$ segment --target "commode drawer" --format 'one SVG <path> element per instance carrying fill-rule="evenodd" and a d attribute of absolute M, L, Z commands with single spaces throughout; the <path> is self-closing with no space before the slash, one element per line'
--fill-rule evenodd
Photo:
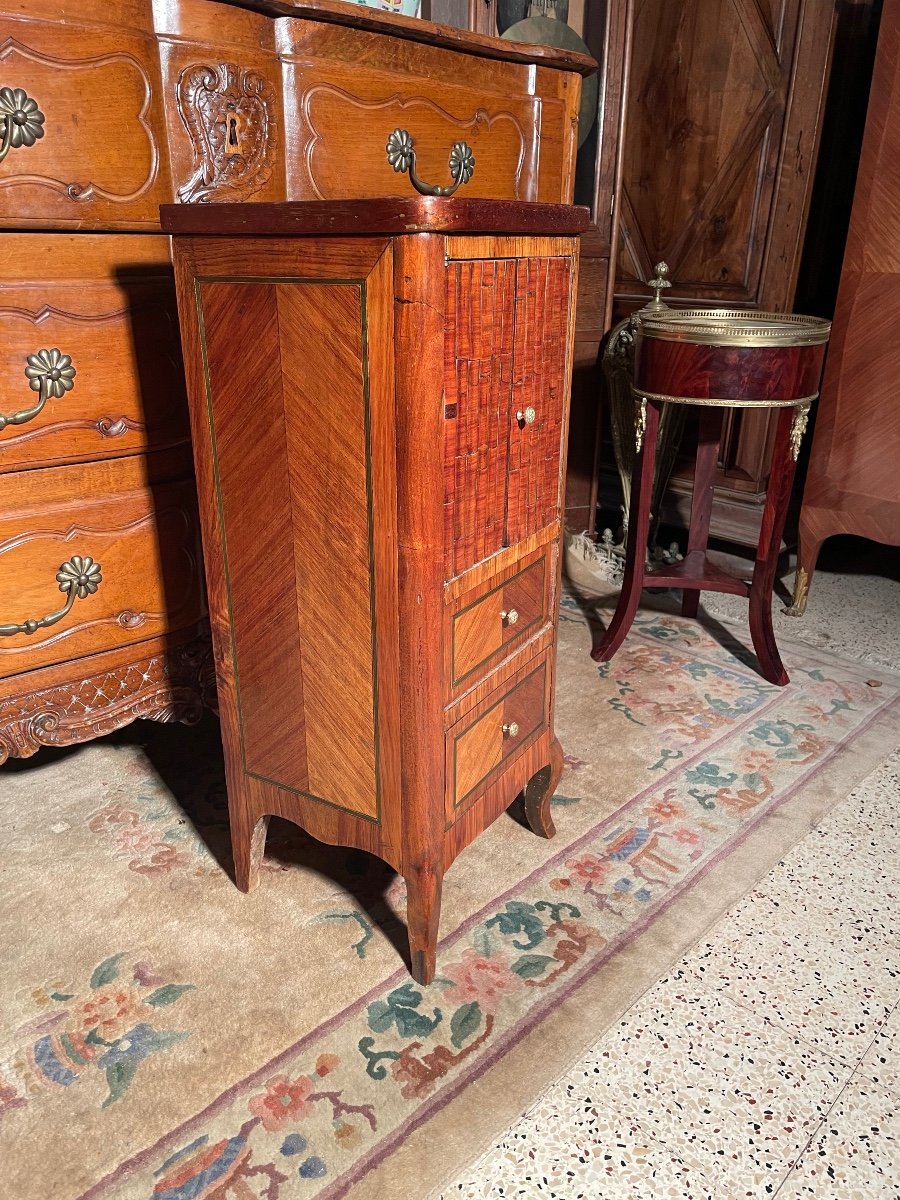
<path fill-rule="evenodd" d="M 0 471 L 118 456 L 188 441 L 189 433 L 173 278 L 166 237 L 158 236 L 39 234 L 6 234 L 0 272 Z"/>
<path fill-rule="evenodd" d="M 87 20 L 81 27 L 62 18 L 56 22 L 8 21 L 0 66 L 0 121 L 10 115 L 16 126 L 9 151 L 0 164 L 0 219 L 7 228 L 31 225 L 142 229 L 158 227 L 158 207 L 172 198 L 165 143 L 157 47 L 153 39 L 128 29 L 104 29 Z"/>
<path fill-rule="evenodd" d="M 542 629 L 551 619 L 550 611 L 555 545 L 547 545 L 520 561 L 512 573 L 508 568 L 499 580 L 491 579 L 477 589 L 452 601 L 449 615 L 450 681 L 451 693 L 457 694 L 477 681 Z"/>
<path fill-rule="evenodd" d="M 549 683 L 550 673 L 547 658 L 542 658 L 512 686 L 495 693 L 447 732 L 447 817 L 453 819 L 458 811 L 476 798 L 480 790 L 490 782 L 504 766 L 548 728 L 550 703 Z"/>
<path fill-rule="evenodd" d="M 115 462 L 65 467 L 0 476 L 0 677 L 133 643 L 191 625 L 204 614 L 194 483 L 192 478 L 155 482 L 147 478 L 147 460 L 136 457 Z"/>

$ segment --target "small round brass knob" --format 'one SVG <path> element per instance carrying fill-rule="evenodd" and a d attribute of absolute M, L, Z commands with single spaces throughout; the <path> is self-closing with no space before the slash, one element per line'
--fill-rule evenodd
<path fill-rule="evenodd" d="M 536 410 L 530 406 L 523 410 L 519 410 L 516 414 L 516 420 L 530 425 L 536 420 Z"/>
<path fill-rule="evenodd" d="M 511 609 L 507 611 L 502 611 L 500 615 L 502 620 L 508 625 L 515 625 L 520 617 L 516 609 Z"/>
<path fill-rule="evenodd" d="M 519 732 L 519 725 L 515 722 L 511 722 L 502 726 L 502 732 L 505 737 L 515 738 Z"/>

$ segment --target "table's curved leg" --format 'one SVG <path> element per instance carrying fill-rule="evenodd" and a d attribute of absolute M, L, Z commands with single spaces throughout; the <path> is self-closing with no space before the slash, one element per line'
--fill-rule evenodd
<path fill-rule="evenodd" d="M 752 642 L 760 664 L 761 673 L 770 682 L 782 686 L 790 682 L 776 644 L 772 621 L 771 602 L 782 537 L 796 469 L 796 454 L 799 449 L 799 414 L 802 407 L 782 409 L 777 424 L 773 457 L 765 507 L 761 526 L 756 559 L 749 595 L 749 620 Z"/>
<path fill-rule="evenodd" d="M 657 437 L 661 404 L 654 401 L 646 401 L 646 421 L 639 419 L 640 443 L 632 475 L 625 574 L 618 604 L 609 626 L 600 644 L 592 650 L 591 657 L 598 662 L 610 660 L 626 637 L 637 611 L 644 582 L 644 568 L 651 513 Z"/>
<path fill-rule="evenodd" d="M 687 553 L 697 552 L 705 554 L 707 549 L 714 492 L 715 475 L 718 464 L 718 455 L 725 409 L 715 406 L 707 406 L 700 410 L 698 445 L 695 463 Z M 699 588 L 685 588 L 682 592 L 682 615 L 686 617 L 697 617 L 701 593 Z"/>

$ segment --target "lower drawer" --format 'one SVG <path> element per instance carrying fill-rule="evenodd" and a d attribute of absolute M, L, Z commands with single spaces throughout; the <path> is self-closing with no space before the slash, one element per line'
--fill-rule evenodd
<path fill-rule="evenodd" d="M 499 694 L 493 694 L 448 731 L 446 743 L 447 815 L 452 819 L 465 807 L 476 799 L 482 789 L 490 783 L 515 756 L 548 728 L 550 705 L 550 674 L 548 661 L 546 657 L 527 664 Z"/>
<path fill-rule="evenodd" d="M 111 462 L 24 472 L 0 477 L 0 677 L 134 643 L 193 624 L 204 612 L 194 479 L 149 482 L 147 460 L 137 457 Z"/>

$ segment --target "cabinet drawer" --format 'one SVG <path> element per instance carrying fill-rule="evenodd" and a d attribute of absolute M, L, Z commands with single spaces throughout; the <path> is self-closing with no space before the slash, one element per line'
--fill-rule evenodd
<path fill-rule="evenodd" d="M 115 462 L 55 468 L 0 477 L 0 677 L 96 652 L 109 650 L 191 625 L 203 614 L 201 575 L 193 479 L 149 483 L 146 460 L 133 458 Z"/>
<path fill-rule="evenodd" d="M 473 682 L 508 656 L 549 622 L 550 617 L 553 546 L 546 546 L 522 561 L 512 572 L 508 568 L 500 582 L 492 580 L 451 603 L 450 618 L 451 690 L 455 692 Z"/>
<path fill-rule="evenodd" d="M 9 227 L 47 223 L 93 227 L 158 228 L 158 206 L 172 198 L 161 134 L 164 127 L 161 105 L 158 60 L 155 42 L 130 31 L 34 21 L 9 23 L 0 69 L 0 87 L 23 91 L 44 119 L 41 123 L 31 111 L 31 124 L 18 146 L 11 148 L 0 165 L 0 217 Z"/>
<path fill-rule="evenodd" d="M 476 798 L 480 788 L 488 784 L 500 770 L 548 727 L 549 705 L 549 667 L 546 658 L 501 695 L 488 698 L 481 707 L 450 729 L 447 736 L 447 812 L 451 820 L 459 809 Z"/>
<path fill-rule="evenodd" d="M 9 234 L 4 237 L 4 258 L 0 268 L 0 471 L 115 456 L 186 441 L 189 435 L 173 277 L 165 237 Z"/>
<path fill-rule="evenodd" d="M 445 78 L 429 78 L 366 70 L 340 64 L 288 59 L 284 64 L 286 124 L 299 130 L 299 151 L 287 161 L 289 199 L 326 199 L 415 194 L 408 175 L 395 171 L 386 155 L 387 138 L 396 128 L 408 131 L 414 144 L 416 173 L 426 184 L 446 186 L 453 182 L 448 159 L 455 142 L 467 142 L 474 155 L 474 173 L 459 195 L 499 199 L 536 200 L 541 100 L 534 96 L 504 94 L 447 82 Z"/>

